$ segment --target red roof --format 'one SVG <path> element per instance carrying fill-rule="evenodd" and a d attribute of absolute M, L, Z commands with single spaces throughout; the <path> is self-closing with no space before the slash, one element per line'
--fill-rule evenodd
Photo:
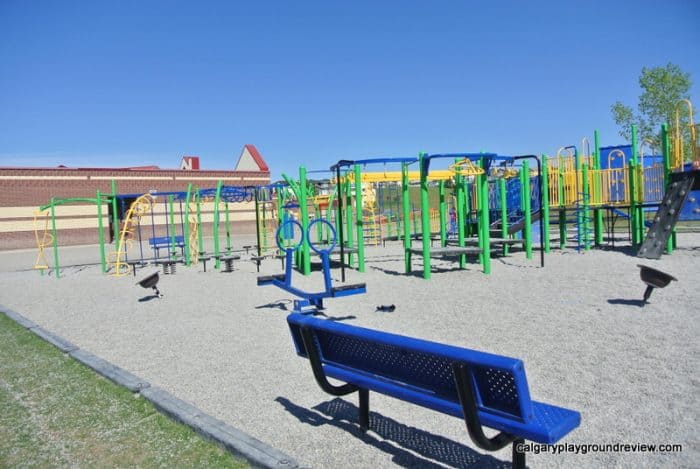
<path fill-rule="evenodd" d="M 244 147 L 251 155 L 261 171 L 264 172 L 269 172 L 269 168 L 266 163 L 263 159 L 254 145 L 250 144 L 246 144 Z"/>

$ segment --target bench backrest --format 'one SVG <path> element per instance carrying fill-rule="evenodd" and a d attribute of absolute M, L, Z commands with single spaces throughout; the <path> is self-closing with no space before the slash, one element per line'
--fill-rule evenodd
<path fill-rule="evenodd" d="M 468 367 L 474 384 L 476 404 L 480 411 L 526 422 L 530 420 L 532 413 L 532 406 L 523 363 L 521 360 L 353 326 L 294 313 L 287 318 L 298 355 L 307 357 L 300 331 L 302 327 L 309 328 L 313 333 L 316 346 L 323 363 L 336 366 L 393 382 L 425 394 L 459 404 L 453 369 L 454 363 L 463 363 Z"/>

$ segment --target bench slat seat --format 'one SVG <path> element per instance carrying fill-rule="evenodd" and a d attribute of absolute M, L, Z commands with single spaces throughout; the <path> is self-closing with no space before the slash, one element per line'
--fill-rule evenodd
<path fill-rule="evenodd" d="M 369 390 L 374 391 L 450 415 L 464 419 L 471 437 L 479 447 L 492 451 L 513 443 L 514 466 L 524 467 L 524 454 L 515 452 L 517 442 L 525 439 L 545 444 L 554 444 L 580 424 L 580 414 L 576 411 L 531 400 L 523 362 L 517 359 L 363 328 L 293 313 L 287 319 L 298 355 L 310 360 L 315 377 L 322 389 L 336 396 L 358 391 L 360 396 L 360 426 L 365 430 L 369 425 Z M 502 432 L 491 439 L 484 435 L 482 425 Z M 342 386 L 331 385 L 325 377 L 337 379 L 346 383 Z"/>

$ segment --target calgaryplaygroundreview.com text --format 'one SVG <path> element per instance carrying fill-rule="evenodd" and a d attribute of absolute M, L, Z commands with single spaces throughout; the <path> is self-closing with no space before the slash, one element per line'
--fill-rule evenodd
<path fill-rule="evenodd" d="M 676 453 L 684 451 L 682 444 L 657 444 L 635 443 L 580 444 L 573 444 L 569 443 L 555 444 L 521 443 L 515 446 L 517 452 L 535 454 L 548 453 L 555 454 L 566 453 L 581 454 L 610 452 L 617 453 Z"/>

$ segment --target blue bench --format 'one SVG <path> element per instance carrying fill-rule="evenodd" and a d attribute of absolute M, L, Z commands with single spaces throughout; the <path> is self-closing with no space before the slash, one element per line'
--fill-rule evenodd
<path fill-rule="evenodd" d="M 183 252 L 184 256 L 184 249 L 185 245 L 184 240 L 184 236 L 174 236 L 175 243 L 173 246 L 172 241 L 172 237 L 166 236 L 162 237 L 153 237 L 149 238 L 149 243 L 150 247 L 154 250 L 157 258 L 159 257 L 159 250 L 162 248 L 167 248 L 172 251 L 175 247 L 179 247 Z"/>
<path fill-rule="evenodd" d="M 464 419 L 470 436 L 476 445 L 487 451 L 497 451 L 512 443 L 514 467 L 525 468 L 525 453 L 515 450 L 525 439 L 544 444 L 554 444 L 580 425 L 580 414 L 576 411 L 531 400 L 523 362 L 517 359 L 431 342 L 320 319 L 307 315 L 292 313 L 287 318 L 298 356 L 309 358 L 315 379 L 325 392 L 339 396 L 357 391 L 359 395 L 359 425 L 364 432 L 369 428 L 369 390 L 374 391 L 453 416 Z M 485 435 L 482 426 L 501 431 L 490 439 Z M 328 377 L 343 381 L 344 385 L 333 385 L 328 381 Z"/>

